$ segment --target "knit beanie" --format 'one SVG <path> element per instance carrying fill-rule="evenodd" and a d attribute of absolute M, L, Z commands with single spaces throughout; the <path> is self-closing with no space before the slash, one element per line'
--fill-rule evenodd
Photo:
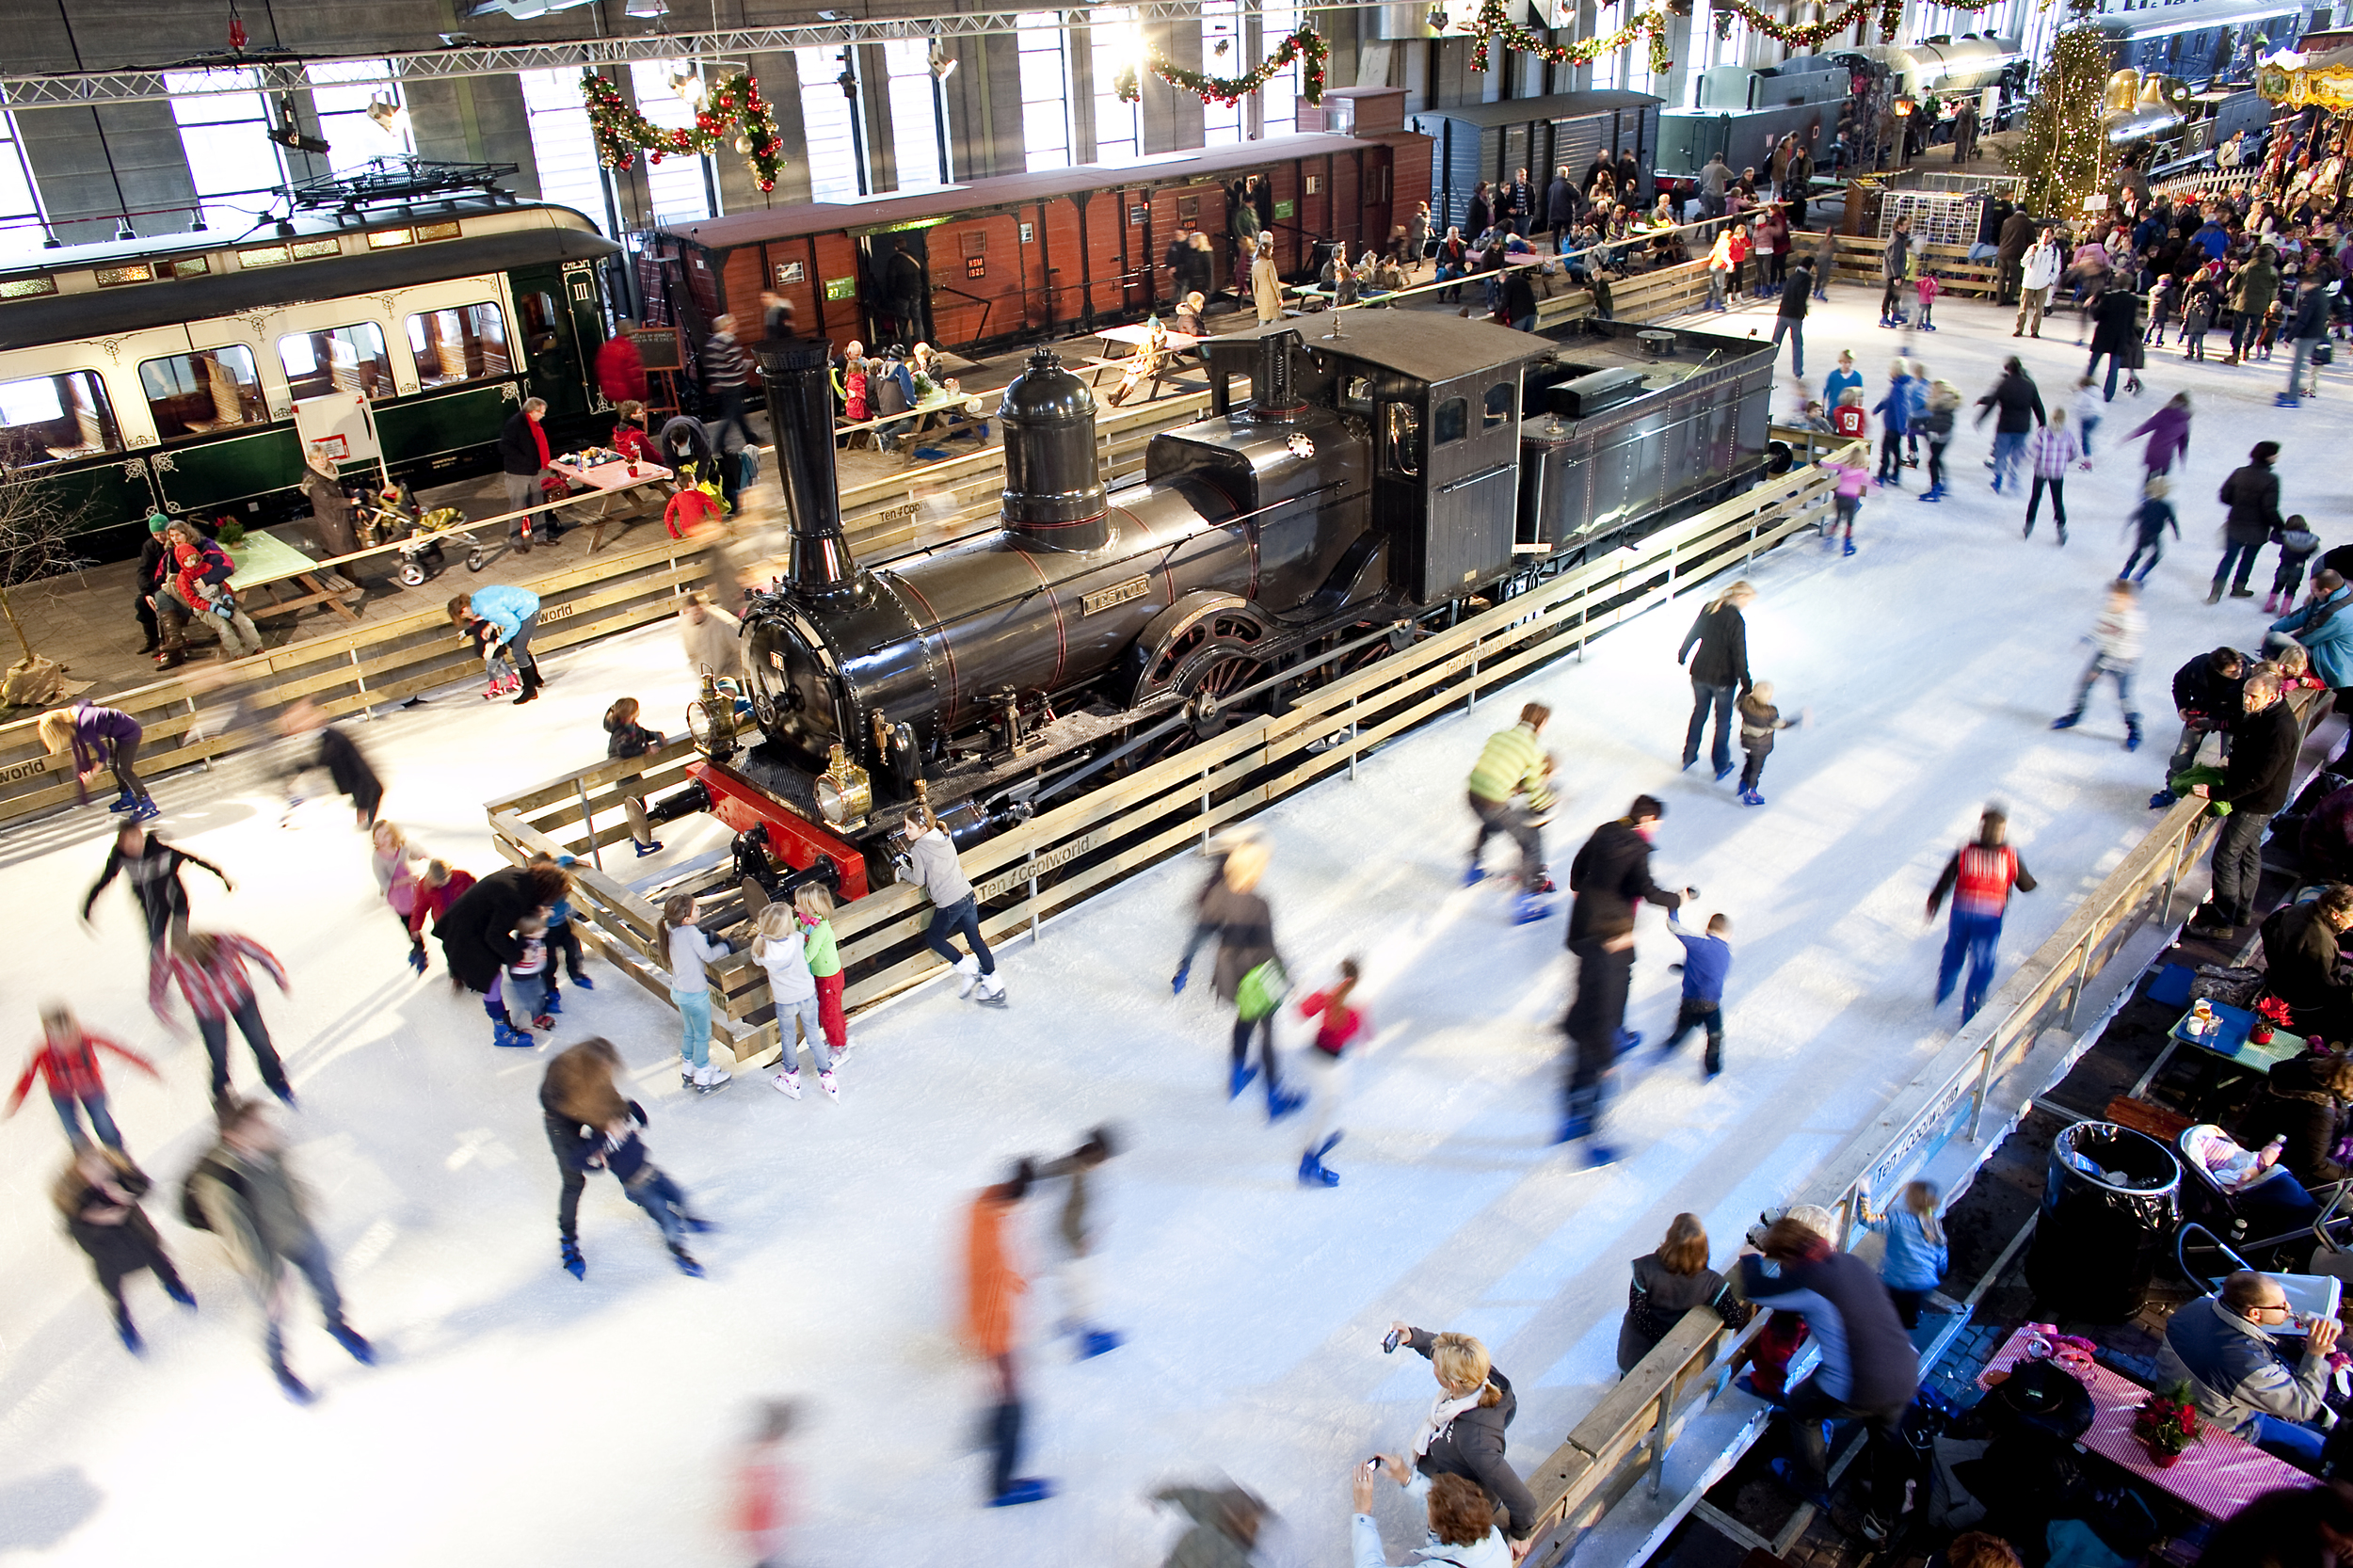
<path fill-rule="evenodd" d="M 171 520 L 165 514 L 159 511 L 150 513 L 147 520 L 151 535 L 160 535 L 168 527 Z"/>

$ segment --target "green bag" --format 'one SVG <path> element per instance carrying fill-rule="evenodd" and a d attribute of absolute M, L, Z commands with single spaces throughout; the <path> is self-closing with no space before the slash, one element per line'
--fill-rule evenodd
<path fill-rule="evenodd" d="M 1279 1009 L 1289 988 L 1288 978 L 1279 960 L 1272 958 L 1255 967 L 1244 975 L 1238 987 L 1236 1000 L 1239 1016 L 1245 1021 L 1255 1022 L 1272 1016 Z"/>

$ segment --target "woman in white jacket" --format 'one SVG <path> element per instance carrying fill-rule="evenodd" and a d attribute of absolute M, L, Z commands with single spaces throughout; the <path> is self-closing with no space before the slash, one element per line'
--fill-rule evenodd
<path fill-rule="evenodd" d="M 1510 1543 L 1494 1522 L 1494 1501 L 1481 1485 L 1465 1477 L 1445 1473 L 1434 1478 L 1419 1477 L 1410 1491 L 1427 1496 L 1429 1531 L 1426 1544 L 1411 1551 L 1401 1568 L 1446 1564 L 1458 1568 L 1509 1568 L 1516 1560 Z M 1391 1568 L 1371 1513 L 1377 1461 L 1356 1467 L 1353 1482 L 1353 1511 L 1351 1527 L 1352 1568 Z"/>

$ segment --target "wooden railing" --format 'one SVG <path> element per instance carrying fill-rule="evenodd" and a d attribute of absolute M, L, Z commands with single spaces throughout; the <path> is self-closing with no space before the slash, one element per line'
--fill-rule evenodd
<path fill-rule="evenodd" d="M 1363 754 L 1452 706 L 1576 649 L 1592 637 L 1824 520 L 1830 508 L 1831 481 L 1820 470 L 1806 467 L 1587 563 L 1294 697 L 1286 712 L 1249 719 L 1071 800 L 964 853 L 963 866 L 983 903 L 982 930 L 991 943 L 1038 930 L 1043 920 L 1209 836 L 1217 827 L 1330 776 L 1353 772 Z M 511 858 L 542 850 L 588 861 L 600 847 L 627 837 L 619 802 L 679 776 L 669 764 L 684 753 L 676 746 L 642 763 L 603 763 L 488 805 L 492 831 Z M 855 1010 L 933 977 L 941 961 L 920 941 L 932 913 L 919 888 L 896 884 L 840 907 L 834 921 L 848 979 L 845 1003 Z M 763 975 L 746 961 L 730 959 L 712 968 L 715 1017 L 729 1023 L 746 1054 L 759 1057 L 777 1045 Z M 578 867 L 592 926 L 616 910 L 607 946 L 656 965 L 649 944 L 656 903 L 587 864 Z M 729 891 L 704 873 L 678 879 L 724 914 Z M 1386 627 L 1363 639 L 1367 654 L 1385 648 Z"/>

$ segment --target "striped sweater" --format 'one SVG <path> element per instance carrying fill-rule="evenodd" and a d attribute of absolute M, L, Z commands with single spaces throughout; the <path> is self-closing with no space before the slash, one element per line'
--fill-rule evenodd
<path fill-rule="evenodd" d="M 1553 804 L 1546 781 L 1546 759 L 1534 728 L 1523 722 L 1489 737 L 1468 779 L 1468 792 L 1485 801 L 1502 802 L 1525 792 L 1532 808 L 1543 809 Z"/>

